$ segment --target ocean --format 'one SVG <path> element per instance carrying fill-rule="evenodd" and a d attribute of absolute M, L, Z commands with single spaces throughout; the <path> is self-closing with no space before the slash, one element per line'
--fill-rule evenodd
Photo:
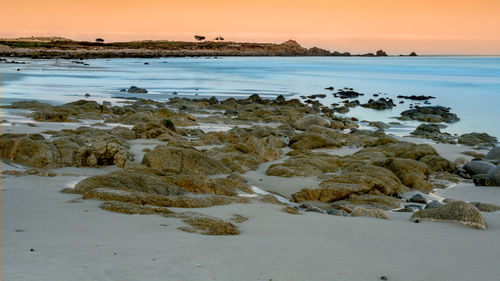
<path fill-rule="evenodd" d="M 345 114 L 363 120 L 390 122 L 402 111 L 407 110 L 413 101 L 405 100 L 405 104 L 399 104 L 398 95 L 431 95 L 437 98 L 430 100 L 431 104 L 451 107 L 461 120 L 448 126 L 444 131 L 454 134 L 473 132 L 485 132 L 500 138 L 500 57 L 287 57 L 230 57 L 208 58 L 193 58 L 105 59 L 84 60 L 85 65 L 69 60 L 46 60 L 14 59 L 26 64 L 0 64 L 2 105 L 18 100 L 37 100 L 57 104 L 83 99 L 86 92 L 92 96 L 87 99 L 101 101 L 122 96 L 134 96 L 159 100 L 166 100 L 171 97 L 208 97 L 215 96 L 221 99 L 229 97 L 245 97 L 255 93 L 267 98 L 273 98 L 281 94 L 288 98 L 317 94 L 327 94 L 326 98 L 319 100 L 326 105 L 340 101 L 331 94 L 341 88 L 347 87 L 366 94 L 358 99 L 362 104 L 379 92 L 384 97 L 393 98 L 397 106 L 391 110 L 380 111 L 358 107 Z M 395 133 L 408 134 L 419 122 L 404 121 L 401 127 L 393 129 Z M 127 94 L 119 91 L 132 85 L 147 89 L 149 94 Z M 323 89 L 331 86 L 335 88 L 334 92 Z"/>

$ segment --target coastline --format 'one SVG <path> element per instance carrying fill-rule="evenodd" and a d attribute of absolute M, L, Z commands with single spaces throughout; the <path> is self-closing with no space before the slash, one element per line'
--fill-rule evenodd
<path fill-rule="evenodd" d="M 241 100 L 221 100 L 198 97 L 194 99 L 173 98 L 169 101 L 99 99 L 97 104 L 92 96 L 74 106 L 21 105 L 19 109 L 0 109 L 10 114 L 8 122 L 2 123 L 3 135 L 10 133 L 42 135 L 46 144 L 56 143 L 66 155 L 65 142 L 83 138 L 88 143 L 79 146 L 100 148 L 87 152 L 97 157 L 109 157 L 106 153 L 100 154 L 101 142 L 109 137 L 133 157 L 133 161 L 93 167 L 82 167 L 72 162 L 70 167 L 33 168 L 16 158 L 2 160 L 3 227 L 3 277 L 7 279 L 38 280 L 70 279 L 77 280 L 100 279 L 147 280 L 234 280 L 234 275 L 243 280 L 321 280 L 335 278 L 345 280 L 376 280 L 384 276 L 392 280 L 496 280 L 500 272 L 496 265 L 500 230 L 500 212 L 480 212 L 488 224 L 488 230 L 480 231 L 455 222 L 410 222 L 412 212 L 395 212 L 399 208 L 385 206 L 389 219 L 326 214 L 332 207 L 332 202 L 304 201 L 298 216 L 283 212 L 284 205 L 269 197 L 240 190 L 228 197 L 237 200 L 250 193 L 249 202 L 191 208 L 167 207 L 176 214 L 197 213 L 231 222 L 239 229 L 239 235 L 215 236 L 184 232 L 186 224 L 181 218 L 158 215 L 123 214 L 102 210 L 102 199 L 91 197 L 92 193 L 78 194 L 60 193 L 61 189 L 76 191 L 75 184 L 85 179 L 118 171 L 161 174 L 166 172 L 141 164 L 147 153 L 150 158 L 159 144 L 183 150 L 197 151 L 199 157 L 229 157 L 216 162 L 230 164 L 236 171 L 197 176 L 208 181 L 223 179 L 237 180 L 239 186 L 255 186 L 268 192 L 280 194 L 288 199 L 305 187 L 313 188 L 342 172 L 320 172 L 322 165 L 312 171 L 318 174 L 288 177 L 268 174 L 270 166 L 303 157 L 315 163 L 317 153 L 333 162 L 342 160 L 377 165 L 378 152 L 357 158 L 361 149 L 370 154 L 370 147 L 386 148 L 385 143 L 428 145 L 436 150 L 437 156 L 451 163 L 469 161 L 476 157 L 462 153 L 470 150 L 483 155 L 489 150 L 454 144 L 438 144 L 426 139 L 400 137 L 379 131 L 358 129 L 359 122 L 332 114 L 322 107 L 316 108 L 292 99 L 263 99 L 255 95 Z M 499 187 L 476 187 L 472 183 L 453 174 L 450 180 L 458 180 L 458 185 L 444 179 L 444 189 L 435 189 L 422 195 L 431 198 L 433 193 L 444 198 L 487 203 L 500 205 Z M 308 113 L 325 116 L 340 128 L 314 127 L 301 131 L 294 122 Z M 321 134 L 320 147 L 308 149 L 294 146 L 290 139 L 307 134 L 311 137 Z M 402 199 L 373 191 L 372 195 L 380 196 L 382 202 L 409 204 Z M 175 131 L 161 127 L 164 117 L 175 123 Z M 213 193 L 188 194 L 191 199 L 219 196 Z M 67 122 L 54 121 L 58 112 L 68 112 Z M 438 185 L 433 173 L 422 181 Z M 249 220 L 240 222 L 233 221 L 235 213 Z M 187 177 L 190 173 L 183 172 L 173 177 Z M 301 142 L 306 147 L 318 139 Z M 300 173 L 305 166 L 289 169 Z M 195 169 L 211 169 L 201 164 Z M 102 101 L 112 101 L 107 107 Z"/>

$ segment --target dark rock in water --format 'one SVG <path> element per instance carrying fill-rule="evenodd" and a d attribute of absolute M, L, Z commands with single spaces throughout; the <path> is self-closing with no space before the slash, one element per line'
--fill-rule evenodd
<path fill-rule="evenodd" d="M 490 160 L 500 160 L 500 146 L 496 146 L 488 152 L 485 158 L 485 159 Z"/>
<path fill-rule="evenodd" d="M 378 94 L 373 94 L 374 97 L 378 97 L 380 95 Z"/>
<path fill-rule="evenodd" d="M 209 100 L 208 98 L 208 103 L 211 105 L 217 104 L 219 103 L 218 99 L 214 96 L 212 96 Z"/>
<path fill-rule="evenodd" d="M 86 92 L 85 97 L 90 97 L 91 96 L 88 92 L 87 94 Z"/>
<path fill-rule="evenodd" d="M 343 102 L 344 106 L 352 108 L 356 107 L 360 105 L 360 102 L 358 100 L 348 101 L 349 100 Z"/>
<path fill-rule="evenodd" d="M 340 89 L 334 96 L 338 97 L 342 99 L 349 99 L 356 98 L 360 96 L 362 96 L 365 94 L 359 93 L 351 89 L 343 90 L 345 89 Z"/>
<path fill-rule="evenodd" d="M 444 204 L 436 200 L 434 200 L 429 203 L 427 203 L 424 209 L 433 209 L 438 208 L 443 206 Z"/>
<path fill-rule="evenodd" d="M 401 120 L 416 120 L 424 122 L 443 122 L 452 123 L 457 122 L 460 120 L 456 114 L 450 112 L 450 108 L 445 107 L 441 106 L 427 106 L 421 107 L 416 105 L 413 109 L 407 110 L 402 112 L 399 118 Z"/>
<path fill-rule="evenodd" d="M 334 89 L 334 87 L 332 86 L 328 87 L 324 89 L 327 90 L 333 91 Z"/>
<path fill-rule="evenodd" d="M 326 98 L 326 95 L 324 94 L 317 94 L 308 96 L 307 97 L 311 99 L 320 98 Z"/>
<path fill-rule="evenodd" d="M 464 134 L 459 137 L 458 142 L 458 143 L 463 144 L 469 146 L 493 147 L 494 147 L 497 142 L 497 138 L 489 135 L 486 133 L 478 133 L 474 132 L 472 133 Z"/>
<path fill-rule="evenodd" d="M 464 169 L 468 174 L 472 176 L 480 174 L 487 174 L 490 170 L 495 168 L 495 165 L 489 162 L 485 161 L 471 161 L 464 165 Z"/>
<path fill-rule="evenodd" d="M 492 204 L 487 203 L 475 202 L 470 202 L 470 204 L 478 209 L 479 211 L 484 212 L 494 212 L 500 210 L 500 206 Z"/>
<path fill-rule="evenodd" d="M 416 212 L 412 215 L 411 220 L 415 222 L 422 220 L 441 221 L 454 221 L 479 229 L 486 230 L 488 226 L 484 218 L 481 214 L 478 209 L 471 205 L 465 202 L 461 201 L 455 201 L 447 204 L 439 208 L 422 210 Z"/>
<path fill-rule="evenodd" d="M 409 56 L 412 57 L 419 56 L 415 53 L 417 52 L 411 52 Z"/>
<path fill-rule="evenodd" d="M 145 89 L 134 86 L 132 86 L 126 91 L 129 93 L 147 93 L 149 92 Z"/>
<path fill-rule="evenodd" d="M 393 101 L 392 99 L 380 98 L 377 100 L 370 99 L 367 104 L 365 104 L 360 105 L 367 108 L 378 109 L 376 110 L 390 109 L 396 106 Z"/>
<path fill-rule="evenodd" d="M 417 194 L 415 195 L 408 200 L 410 202 L 425 204 L 427 203 L 427 199 L 422 195 L 421 194 Z"/>
<path fill-rule="evenodd" d="M 401 209 L 397 210 L 397 212 L 413 212 L 423 209 L 419 206 L 415 205 L 406 205 Z"/>
<path fill-rule="evenodd" d="M 491 182 L 490 184 L 494 186 L 500 186 L 500 165 L 497 165 L 494 169 L 490 170 L 488 174 L 487 175 L 489 179 Z"/>
<path fill-rule="evenodd" d="M 455 137 L 446 132 L 442 133 L 439 129 L 443 126 L 442 125 L 432 124 L 425 124 L 425 123 L 418 126 L 415 131 L 411 132 L 410 134 L 429 139 L 431 139 L 437 142 L 446 143 L 456 143 Z"/>
<path fill-rule="evenodd" d="M 414 100 L 418 100 L 423 101 L 431 99 L 435 99 L 435 97 L 431 96 L 419 95 L 421 96 L 412 95 L 410 96 L 398 95 L 397 98 L 404 99 Z"/>
<path fill-rule="evenodd" d="M 107 101 L 103 101 L 103 106 L 110 106 L 113 104 L 111 102 Z"/>
<path fill-rule="evenodd" d="M 376 56 L 388 56 L 386 52 L 382 50 L 378 50 L 376 53 Z"/>

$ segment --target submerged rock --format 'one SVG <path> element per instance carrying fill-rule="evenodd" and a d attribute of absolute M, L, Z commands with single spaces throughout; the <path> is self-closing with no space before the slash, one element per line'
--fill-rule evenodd
<path fill-rule="evenodd" d="M 134 86 L 132 86 L 127 90 L 125 90 L 129 93 L 147 93 L 149 92 L 145 89 Z"/>
<path fill-rule="evenodd" d="M 378 98 L 380 99 L 376 100 L 371 99 L 365 104 L 360 105 L 367 108 L 377 109 L 378 110 L 390 109 L 396 106 L 393 101 L 392 99 Z"/>
<path fill-rule="evenodd" d="M 461 201 L 455 201 L 447 204 L 439 208 L 422 210 L 416 212 L 412 215 L 411 220 L 417 222 L 420 220 L 443 221 L 454 221 L 479 229 L 486 230 L 488 226 L 485 220 L 477 208 L 465 202 Z"/>

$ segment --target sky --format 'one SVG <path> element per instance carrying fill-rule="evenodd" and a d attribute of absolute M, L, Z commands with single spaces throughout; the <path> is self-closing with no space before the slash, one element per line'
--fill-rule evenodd
<path fill-rule="evenodd" d="M 281 0 L 176 0 L 88 0 L 84 1 L 70 0 L 1 0 L 0 21 L 0 37 L 43 36 L 60 36 L 78 40 L 93 40 L 99 36 L 108 41 L 147 40 L 185 40 L 194 41 L 193 35 L 198 34 L 213 38 L 219 35 L 230 41 L 261 42 L 279 43 L 292 38 L 305 47 L 317 46 L 326 49 L 356 53 L 373 52 L 381 48 L 392 54 L 407 54 L 414 51 L 420 54 L 457 54 L 500 55 L 500 0 L 318 0 L 287 1 Z"/>

